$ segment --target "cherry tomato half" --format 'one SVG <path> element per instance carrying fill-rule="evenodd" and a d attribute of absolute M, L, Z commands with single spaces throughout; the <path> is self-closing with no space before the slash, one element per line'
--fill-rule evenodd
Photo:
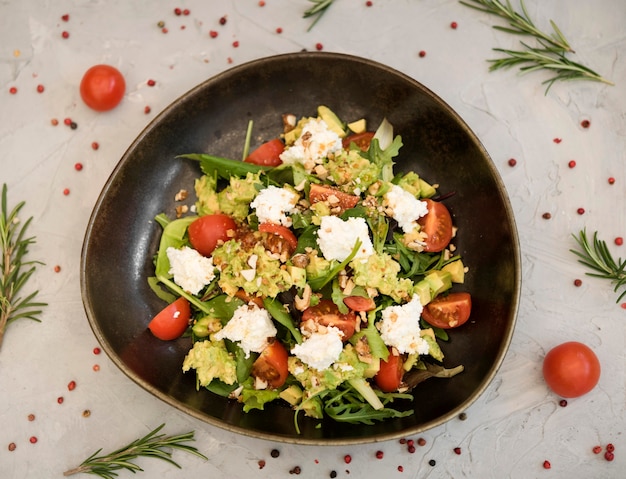
<path fill-rule="evenodd" d="M 280 158 L 280 154 L 284 151 L 285 147 L 284 143 L 279 139 L 277 138 L 264 143 L 261 145 L 246 157 L 245 162 L 251 163 L 262 166 L 277 166 L 283 163 Z"/>
<path fill-rule="evenodd" d="M 191 313 L 189 302 L 185 298 L 180 297 L 160 311 L 150 322 L 148 326 L 153 335 L 162 340 L 172 340 L 181 336 L 186 330 L 189 324 Z"/>
<path fill-rule="evenodd" d="M 294 233 L 288 228 L 284 226 L 271 223 L 263 223 L 259 225 L 259 231 L 262 232 L 274 234 L 279 236 L 287 242 L 292 254 L 294 250 L 295 251 L 298 245 L 298 240 Z"/>
<path fill-rule="evenodd" d="M 424 249 L 427 252 L 439 252 L 446 248 L 452 239 L 453 229 L 452 218 L 446 206 L 439 202 L 428 199 L 423 199 L 427 203 L 428 213 L 424 216 L 417 220 L 422 230 L 427 236 L 425 240 L 426 245 Z"/>
<path fill-rule="evenodd" d="M 348 149 L 353 142 L 357 147 L 363 151 L 367 151 L 375 134 L 374 132 L 364 132 L 350 135 L 346 137 L 342 140 L 342 145 L 344 149 Z"/>
<path fill-rule="evenodd" d="M 384 392 L 392 392 L 397 391 L 400 386 L 404 372 L 403 367 L 403 361 L 401 356 L 394 354 L 391 348 L 389 348 L 389 355 L 387 361 L 380 360 L 380 369 L 374 377 L 374 381 L 379 388 Z"/>
<path fill-rule="evenodd" d="M 349 209 L 355 207 L 359 200 L 359 196 L 348 194 L 334 188 L 317 184 L 310 184 L 309 200 L 311 204 L 323 201 L 328 201 L 331 206 L 338 206 L 343 210 Z"/>
<path fill-rule="evenodd" d="M 373 299 L 360 296 L 346 296 L 343 301 L 346 306 L 352 310 L 359 312 L 365 312 L 374 310 L 377 307 Z"/>
<path fill-rule="evenodd" d="M 341 330 L 343 334 L 343 341 L 346 341 L 355 334 L 356 326 L 356 315 L 353 310 L 345 314 L 340 313 L 338 307 L 332 300 L 326 299 L 322 299 L 319 303 L 304 310 L 302 317 L 303 322 L 311 320 L 325 326 L 334 326 Z"/>
<path fill-rule="evenodd" d="M 444 329 L 454 328 L 462 325 L 469 319 L 471 311 L 471 294 L 464 292 L 456 292 L 443 296 L 439 296 L 425 306 L 422 312 L 422 318 L 430 325 Z"/>
<path fill-rule="evenodd" d="M 559 345 L 550 350 L 545 356 L 543 364 L 543 376 L 549 387 L 558 395 L 565 398 L 573 398 L 581 396 L 592 390 L 599 381 L 601 370 L 600 362 L 594 352 L 587 346 L 579 342 L 571 341 Z"/>
<path fill-rule="evenodd" d="M 232 238 L 237 228 L 235 221 L 230 216 L 223 214 L 215 214 L 202 216 L 192 222 L 188 228 L 188 234 L 191 245 L 201 254 L 208 257 L 212 254 L 217 245 L 220 240 L 224 242 Z"/>
<path fill-rule="evenodd" d="M 124 96 L 126 86 L 124 77 L 119 70 L 109 65 L 100 64 L 92 67 L 87 70 L 83 76 L 80 85 L 80 95 L 86 105 L 97 111 L 107 111 L 112 109 L 118 105 Z"/>
<path fill-rule="evenodd" d="M 267 382 L 271 388 L 279 388 L 284 384 L 288 374 L 288 352 L 281 342 L 273 338 L 261 353 L 254 363 L 251 372 L 253 376 Z"/>

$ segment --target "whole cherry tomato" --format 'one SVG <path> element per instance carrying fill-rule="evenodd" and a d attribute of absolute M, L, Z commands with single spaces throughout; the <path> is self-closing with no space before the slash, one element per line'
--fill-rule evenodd
<path fill-rule="evenodd" d="M 571 341 L 559 345 L 550 350 L 545 356 L 543 364 L 543 372 L 544 378 L 549 387 L 558 395 L 565 398 L 573 398 L 581 396 L 592 390 L 599 381 L 601 370 L 600 363 L 595 353 L 586 345 L 575 341 Z"/>
<path fill-rule="evenodd" d="M 87 106 L 97 111 L 107 111 L 112 109 L 118 105 L 124 96 L 126 86 L 124 77 L 119 70 L 109 65 L 100 64 L 89 68 L 85 73 L 80 84 L 80 93 L 81 97 Z"/>

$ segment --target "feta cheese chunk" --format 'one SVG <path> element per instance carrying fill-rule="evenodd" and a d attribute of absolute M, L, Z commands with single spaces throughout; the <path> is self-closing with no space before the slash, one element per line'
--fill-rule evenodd
<path fill-rule="evenodd" d="M 288 215 L 292 214 L 298 211 L 296 207 L 299 197 L 296 193 L 288 189 L 271 185 L 260 191 L 256 197 L 249 205 L 256 210 L 256 214 L 260 223 L 271 223 L 281 225 L 288 227 L 292 226 L 292 220 Z"/>
<path fill-rule="evenodd" d="M 325 259 L 330 260 L 344 261 L 349 256 L 358 240 L 361 240 L 361 245 L 356 254 L 354 259 L 365 259 L 374 253 L 373 245 L 369 235 L 369 228 L 364 218 L 358 217 L 350 217 L 345 221 L 335 216 L 324 216 L 321 220 L 317 242 Z"/>
<path fill-rule="evenodd" d="M 173 275 L 174 282 L 190 294 L 197 294 L 202 288 L 210 283 L 215 277 L 215 268 L 211 257 L 207 258 L 194 249 L 185 246 L 180 249 L 172 247 L 168 247 L 166 252 L 170 265 L 169 274 Z"/>
<path fill-rule="evenodd" d="M 418 295 L 414 295 L 410 302 L 400 305 L 389 306 L 382 311 L 382 321 L 377 325 L 380 331 L 381 337 L 386 345 L 396 348 L 399 353 L 420 354 L 428 354 L 429 350 L 429 344 L 420 336 L 420 327 L 419 322 L 421 313 L 423 308 Z"/>
<path fill-rule="evenodd" d="M 324 332 L 313 332 L 310 336 L 306 337 L 301 344 L 297 344 L 292 348 L 291 353 L 310 367 L 321 371 L 326 369 L 332 365 L 339 357 L 343 349 L 343 344 L 342 340 L 343 334 L 340 329 L 331 326 L 326 328 Z"/>
<path fill-rule="evenodd" d="M 253 303 L 247 305 L 243 305 L 236 309 L 233 316 L 223 328 L 212 336 L 216 340 L 228 339 L 234 342 L 239 342 L 240 346 L 243 350 L 247 359 L 251 352 L 261 353 L 268 344 L 268 338 L 276 337 L 277 331 L 267 310 L 260 308 Z"/>
<path fill-rule="evenodd" d="M 390 211 L 392 216 L 406 234 L 418 227 L 417 220 L 428 213 L 426 202 L 419 200 L 412 194 L 401 187 L 396 185 L 392 185 L 390 190 L 384 196 L 384 204 Z"/>
<path fill-rule="evenodd" d="M 300 163 L 304 164 L 306 169 L 311 170 L 315 164 L 319 164 L 330 154 L 342 149 L 342 141 L 338 134 L 330 129 L 324 120 L 316 118 L 308 121 L 303 127 L 300 135 L 293 145 L 286 148 L 284 152 L 280 155 L 280 159 L 286 164 Z"/>

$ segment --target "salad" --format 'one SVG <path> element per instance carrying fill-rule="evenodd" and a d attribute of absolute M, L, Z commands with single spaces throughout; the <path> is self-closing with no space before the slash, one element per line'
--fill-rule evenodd
<path fill-rule="evenodd" d="M 462 283 L 467 270 L 452 243 L 456 231 L 448 208 L 436 199 L 437 189 L 414 172 L 396 174 L 393 167 L 403 142 L 386 119 L 373 131 L 368 131 L 365 118 L 346 123 L 326 106 L 319 106 L 315 116 L 283 115 L 284 131 L 250 153 L 251 122 L 248 129 L 242 161 L 201 154 L 182 155 L 199 163 L 203 173 L 194 184 L 196 199 L 188 214 L 171 219 L 161 213 L 156 219 L 163 229 L 158 253 L 154 257 L 155 275 L 149 279 L 152 290 L 169 304 L 150 321 L 149 328 L 161 340 L 171 340 L 187 334 L 193 343 L 181 366 L 184 373 L 195 373 L 197 386 L 241 403 L 245 413 L 277 400 L 293 408 L 298 413 L 314 418 L 364 424 L 414 414 L 406 409 L 413 387 L 429 377 L 451 377 L 463 371 L 462 364 L 446 370 L 439 342 L 448 340 L 447 329 L 464 325 L 471 313 L 471 295 L 466 292 L 450 292 L 453 283 Z"/>

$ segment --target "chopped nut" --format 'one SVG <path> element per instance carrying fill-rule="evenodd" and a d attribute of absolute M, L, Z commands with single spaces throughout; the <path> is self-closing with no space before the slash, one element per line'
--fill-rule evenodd
<path fill-rule="evenodd" d="M 284 114 L 282 115 L 283 127 L 283 132 L 286 133 L 294 129 L 297 123 L 297 119 L 296 115 L 292 114 Z"/>
<path fill-rule="evenodd" d="M 181 189 L 175 196 L 175 201 L 184 201 L 188 196 L 188 191 L 184 189 Z"/>
<path fill-rule="evenodd" d="M 182 217 L 183 214 L 187 213 L 188 209 L 188 206 L 186 205 L 179 205 L 178 207 L 177 205 L 175 209 L 176 213 L 176 217 L 178 218 Z"/>

